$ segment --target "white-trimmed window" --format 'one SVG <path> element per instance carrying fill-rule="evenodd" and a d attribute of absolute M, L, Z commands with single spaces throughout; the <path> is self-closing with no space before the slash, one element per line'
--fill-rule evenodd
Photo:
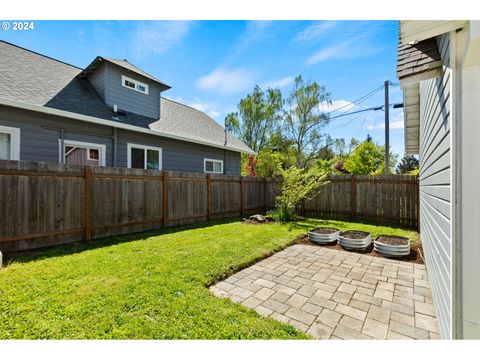
<path fill-rule="evenodd" d="M 160 148 L 142 145 L 127 143 L 127 164 L 128 168 L 153 169 L 158 170 L 162 170 L 162 149 Z"/>
<path fill-rule="evenodd" d="M 0 160 L 20 160 L 20 129 L 18 128 L 8 127 L 4 126 L 0 126 Z"/>
<path fill-rule="evenodd" d="M 223 162 L 222 160 L 210 159 L 205 158 L 204 161 L 204 172 L 207 173 L 215 173 L 222 174 L 223 172 Z"/>
<path fill-rule="evenodd" d="M 148 95 L 148 85 L 139 81 L 130 78 L 123 75 L 122 76 L 122 86 L 142 93 Z"/>
<path fill-rule="evenodd" d="M 97 166 L 105 166 L 106 152 L 106 146 L 107 145 L 68 140 L 63 140 L 63 152 L 62 149 L 62 142 L 59 138 L 60 163 Z M 62 153 L 64 158 L 62 159 Z"/>

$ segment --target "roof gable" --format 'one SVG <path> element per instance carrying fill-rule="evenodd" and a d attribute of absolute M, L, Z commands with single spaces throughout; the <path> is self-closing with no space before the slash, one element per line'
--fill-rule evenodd
<path fill-rule="evenodd" d="M 81 73 L 79 76 L 82 77 L 87 77 L 97 69 L 103 62 L 107 62 L 115 65 L 141 76 L 154 82 L 160 85 L 161 90 L 164 91 L 171 88 L 170 86 L 159 80 L 153 76 L 142 70 L 125 59 L 105 58 L 106 57 L 97 56 Z"/>

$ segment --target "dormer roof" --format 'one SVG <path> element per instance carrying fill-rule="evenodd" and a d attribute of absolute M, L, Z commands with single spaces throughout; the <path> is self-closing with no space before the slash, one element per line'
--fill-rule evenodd
<path fill-rule="evenodd" d="M 136 73 L 136 74 L 148 79 L 160 85 L 162 91 L 168 90 L 172 87 L 168 85 L 165 82 L 161 81 L 148 73 L 139 68 L 125 59 L 120 59 L 101 57 L 103 56 L 97 56 L 79 75 L 79 77 L 87 77 L 97 69 L 101 64 L 105 62 L 113 64 L 122 68 L 130 72 Z"/>

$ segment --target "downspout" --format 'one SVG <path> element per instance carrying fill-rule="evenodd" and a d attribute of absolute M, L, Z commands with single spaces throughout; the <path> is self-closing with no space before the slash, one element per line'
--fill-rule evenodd
<path fill-rule="evenodd" d="M 224 152 L 224 159 L 223 174 L 226 175 L 227 159 L 227 152 L 226 148 L 227 144 L 227 125 L 225 122 L 224 129 L 224 137 L 225 135 L 224 144 L 225 147 Z"/>
<path fill-rule="evenodd" d="M 64 138 L 64 132 L 66 132 L 62 129 L 61 131 L 60 129 L 60 163 L 63 164 L 65 163 L 65 155 Z"/>
<path fill-rule="evenodd" d="M 113 167 L 117 167 L 118 149 L 118 129 L 115 127 L 113 127 Z"/>

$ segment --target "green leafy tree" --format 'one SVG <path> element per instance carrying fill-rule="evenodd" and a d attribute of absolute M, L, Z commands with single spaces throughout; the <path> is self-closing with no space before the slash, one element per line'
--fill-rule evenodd
<path fill-rule="evenodd" d="M 302 168 L 298 168 L 294 166 L 284 169 L 279 165 L 277 170 L 281 180 L 280 193 L 276 198 L 276 209 L 271 213 L 277 221 L 288 222 L 295 220 L 299 205 L 302 200 L 309 199 L 315 196 L 321 190 L 320 186 L 326 182 L 327 174 L 317 168 L 312 168 L 308 170 Z"/>
<path fill-rule="evenodd" d="M 382 174 L 385 170 L 385 166 L 384 162 L 385 158 L 385 148 L 374 142 L 370 137 L 362 143 L 357 146 L 353 152 L 348 158 L 343 165 L 343 168 L 351 174 Z M 390 162 L 391 170 L 394 168 L 397 155 L 391 153 Z"/>
<path fill-rule="evenodd" d="M 305 81 L 299 75 L 295 80 L 294 86 L 290 94 L 284 103 L 283 115 L 284 125 L 284 136 L 292 146 L 294 150 L 296 159 L 296 167 L 303 168 L 310 164 L 313 159 L 317 156 L 319 151 L 322 146 L 322 128 L 330 122 L 328 115 L 320 111 L 320 104 L 331 104 L 330 95 L 324 87 L 315 82 Z"/>
<path fill-rule="evenodd" d="M 258 85 L 255 85 L 252 93 L 248 94 L 245 98 L 240 100 L 238 107 L 238 112 L 228 114 L 226 118 L 228 122 L 233 124 L 231 130 L 247 145 L 253 150 L 258 153 L 268 144 L 271 135 L 277 126 L 282 105 L 281 91 L 278 89 L 268 89 L 264 93 Z"/>
<path fill-rule="evenodd" d="M 404 156 L 400 161 L 396 169 L 396 173 L 399 174 L 409 174 L 413 171 L 419 168 L 419 161 L 413 156 Z"/>

